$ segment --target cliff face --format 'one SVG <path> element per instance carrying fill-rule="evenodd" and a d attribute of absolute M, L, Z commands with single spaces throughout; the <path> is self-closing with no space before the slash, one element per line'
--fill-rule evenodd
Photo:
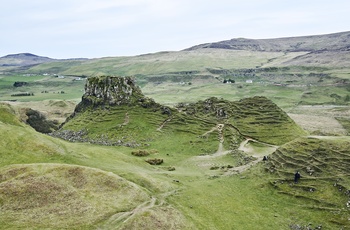
<path fill-rule="evenodd" d="M 134 79 L 130 77 L 102 76 L 98 77 L 92 77 L 88 78 L 85 87 L 85 92 L 80 103 L 76 107 L 73 114 L 67 118 L 65 122 L 61 124 L 60 128 L 61 128 L 78 114 L 83 113 L 87 110 L 92 109 L 109 109 L 110 107 L 123 106 L 139 106 L 145 108 L 157 108 L 162 110 L 166 114 L 170 114 L 170 110 L 166 107 L 164 107 L 156 103 L 153 99 L 145 97 L 142 92 L 140 88 L 136 85 Z"/>
<path fill-rule="evenodd" d="M 85 88 L 85 92 L 83 96 L 81 101 L 76 108 L 75 112 L 79 112 L 84 110 L 89 107 L 110 106 L 127 105 L 131 105 L 143 100 L 145 97 L 142 93 L 140 89 L 136 86 L 135 81 L 130 77 L 118 77 L 104 76 L 102 77 L 92 77 L 88 79 Z"/>

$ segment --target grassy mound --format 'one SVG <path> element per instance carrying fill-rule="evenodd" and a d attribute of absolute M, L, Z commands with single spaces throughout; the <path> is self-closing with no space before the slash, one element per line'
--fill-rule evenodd
<path fill-rule="evenodd" d="M 188 106 L 181 106 L 180 108 L 188 114 L 198 116 L 204 119 L 210 119 L 224 123 L 237 130 L 241 135 L 272 144 L 280 145 L 301 136 L 306 134 L 301 128 L 297 126 L 293 120 L 282 110 L 270 100 L 265 97 L 252 97 L 233 102 L 222 99 L 212 98 L 192 104 Z"/>
<path fill-rule="evenodd" d="M 232 117 L 229 119 L 231 123 L 237 127 L 243 135 L 265 142 L 273 144 L 280 145 L 306 134 L 287 114 L 271 101 L 265 97 L 254 97 L 250 98 L 247 98 L 231 104 L 232 112 Z"/>
<path fill-rule="evenodd" d="M 0 103 L 0 122 L 11 125 L 21 126 L 22 125 L 20 121 L 16 116 L 15 112 L 13 108 L 7 104 L 4 103 Z"/>
<path fill-rule="evenodd" d="M 23 228 L 27 226 L 35 226 L 38 228 L 64 228 L 68 226 L 72 229 L 90 228 L 113 214 L 133 209 L 138 205 L 148 199 L 149 196 L 137 186 L 114 174 L 91 168 L 71 165 L 53 164 L 34 164 L 30 165 L 13 165 L 0 169 L 0 193 L 1 209 L 0 222 L 2 227 L 9 228 Z"/>
<path fill-rule="evenodd" d="M 284 145 L 271 155 L 267 165 L 267 170 L 277 177 L 271 180 L 271 184 L 282 193 L 308 201 L 314 201 L 314 204 L 307 208 L 328 210 L 337 213 L 333 221 L 343 225 L 348 223 L 346 217 L 349 208 L 347 204 L 350 199 L 350 181 L 349 177 L 350 157 L 349 151 L 350 145 L 350 139 L 343 137 L 312 137 L 308 138 L 301 138 Z M 297 184 L 294 181 L 294 175 L 296 171 L 300 171 L 301 177 Z"/>

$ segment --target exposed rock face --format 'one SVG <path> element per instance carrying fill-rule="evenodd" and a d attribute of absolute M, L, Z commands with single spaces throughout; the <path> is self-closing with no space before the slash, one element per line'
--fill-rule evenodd
<path fill-rule="evenodd" d="M 134 80 L 130 77 L 109 77 L 104 76 L 102 77 L 93 77 L 88 79 L 85 88 L 85 93 L 82 98 L 82 100 L 76 108 L 76 112 L 82 111 L 85 107 L 109 106 L 127 104 L 132 104 L 144 97 L 141 91 L 135 84 Z"/>
<path fill-rule="evenodd" d="M 89 108 L 95 108 L 99 107 L 108 108 L 109 106 L 130 105 L 139 105 L 145 108 L 149 108 L 158 105 L 153 99 L 145 97 L 139 87 L 135 83 L 134 79 L 131 77 L 102 76 L 99 77 L 92 77 L 88 78 L 85 87 L 85 92 L 82 97 L 82 101 L 77 105 L 74 112 L 61 126 L 61 127 L 78 113 L 82 112 Z"/>

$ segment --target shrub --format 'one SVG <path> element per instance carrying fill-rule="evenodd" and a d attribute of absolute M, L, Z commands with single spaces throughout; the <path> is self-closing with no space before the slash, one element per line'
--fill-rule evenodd
<path fill-rule="evenodd" d="M 26 114 L 28 118 L 27 118 L 26 122 L 37 131 L 43 133 L 50 133 L 53 131 L 58 129 L 58 123 L 54 121 L 48 120 L 47 120 L 45 116 L 38 111 L 31 109 L 27 109 Z"/>
<path fill-rule="evenodd" d="M 131 154 L 135 156 L 142 157 L 143 156 L 147 156 L 151 154 L 147 151 L 145 150 L 138 150 L 136 151 L 132 151 Z"/>
<path fill-rule="evenodd" d="M 153 158 L 155 159 L 147 159 L 146 162 L 152 165 L 159 165 L 163 163 L 164 162 L 163 159 Z"/>
<path fill-rule="evenodd" d="M 218 170 L 219 168 L 219 166 L 214 166 L 210 167 L 210 170 Z"/>

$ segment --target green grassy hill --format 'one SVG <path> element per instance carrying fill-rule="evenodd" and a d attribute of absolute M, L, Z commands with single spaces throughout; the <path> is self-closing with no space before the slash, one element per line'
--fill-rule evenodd
<path fill-rule="evenodd" d="M 279 192 L 305 201 L 305 208 L 312 209 L 326 210 L 334 215 L 328 220 L 340 225 L 348 225 L 350 192 L 349 167 L 350 160 L 349 147 L 350 143 L 349 138 L 339 137 L 333 137 L 313 136 L 315 137 L 301 138 L 284 145 L 271 155 L 266 168 L 275 178 L 271 180 L 271 183 Z M 295 184 L 293 180 L 296 170 L 300 172 L 302 176 L 299 183 Z"/>
<path fill-rule="evenodd" d="M 231 102 L 222 99 L 212 98 L 193 104 L 181 104 L 175 109 L 155 103 L 152 99 L 146 98 L 130 78 L 104 77 L 89 78 L 82 101 L 77 107 L 73 116 L 65 123 L 60 131 L 55 134 L 64 138 L 97 143 L 104 143 L 112 145 L 141 146 L 153 145 L 155 143 L 169 143 L 171 139 L 177 144 L 183 141 L 191 141 L 190 145 L 184 144 L 184 148 L 189 147 L 196 150 L 203 149 L 210 152 L 215 151 L 216 145 L 210 142 L 217 143 L 217 136 L 203 134 L 220 124 L 224 125 L 223 134 L 227 139 L 224 147 L 229 148 L 232 144 L 230 139 L 236 140 L 238 138 L 247 137 L 272 144 L 280 145 L 306 133 L 291 120 L 288 115 L 265 97 L 256 97 L 242 100 L 238 102 Z"/>
<path fill-rule="evenodd" d="M 56 60 L 33 66 L 24 66 L 12 56 L 0 60 L 0 92 L 0 114 L 0 229 L 245 229 L 350 229 L 349 164 L 349 106 L 350 98 L 348 56 L 346 33 L 313 37 L 295 38 L 260 41 L 240 39 L 231 41 L 235 49 L 224 47 L 204 47 L 176 52 L 165 52 L 129 57 L 115 57 L 84 60 Z M 60 130 L 50 136 L 39 133 L 23 122 L 27 108 L 38 110 L 49 119 L 64 122 Z M 101 75 L 134 75 L 126 78 L 92 77 Z M 294 174 L 298 169 L 302 176 L 298 184 L 293 183 Z M 6 63 L 1 61 L 16 62 L 20 67 Z M 17 96 L 28 91 L 31 96 Z M 263 52 L 257 48 L 269 45 Z M 321 136 L 308 136 L 306 131 Z M 27 82 L 19 87 L 15 82 Z M 265 155 L 270 156 L 266 162 L 262 160 Z M 287 114 L 293 115 L 294 122 Z M 228 80 L 235 83 L 224 84 Z"/>
<path fill-rule="evenodd" d="M 301 154 L 306 139 L 298 139 L 282 147 L 272 155 L 268 163 L 260 162 L 244 169 L 239 167 L 245 166 L 243 158 L 261 153 L 265 154 L 270 147 L 261 143 L 237 141 L 243 152 L 235 151 L 218 154 L 216 150 L 202 155 L 203 151 L 197 148 L 191 149 L 191 142 L 185 137 L 183 143 L 178 139 L 170 138 L 163 144 L 135 148 L 95 145 L 87 143 L 71 143 L 37 133 L 31 128 L 19 122 L 13 112 L 7 108 L 1 111 L 0 136 L 2 150 L 0 154 L 0 202 L 1 210 L 0 217 L 1 229 L 13 229 L 24 228 L 31 229 L 46 228 L 95 229 L 232 229 L 293 229 L 297 226 L 305 227 L 310 224 L 315 228 L 321 225 L 326 229 L 337 229 L 350 226 L 346 220 L 350 212 L 344 206 L 348 197 L 338 188 L 348 188 L 348 179 L 337 180 L 347 171 L 337 170 L 317 171 L 316 180 L 309 179 L 304 172 L 305 168 L 298 166 L 303 176 L 299 185 L 284 188 L 293 177 L 293 168 L 286 169 L 286 173 L 277 174 L 269 172 L 270 167 L 279 151 L 288 152 L 291 147 L 299 142 Z M 346 158 L 348 138 L 324 143 L 325 152 L 332 148 L 333 156 L 339 152 L 341 160 Z M 206 123 L 207 142 L 215 142 L 219 147 L 218 132 Z M 163 158 L 164 164 L 157 166 L 153 166 L 144 161 L 149 158 Z M 312 138 L 320 143 L 310 143 L 307 152 L 320 151 L 321 141 Z M 130 153 L 138 149 L 145 149 L 151 155 L 138 157 Z M 308 193 L 302 186 L 316 188 L 313 199 L 307 197 Z M 330 162 L 329 169 L 334 166 L 338 160 L 332 158 L 324 163 Z M 298 158 L 306 162 L 310 159 L 302 153 Z M 196 127 L 194 120 L 186 125 Z M 333 180 L 337 182 L 337 187 L 333 187 Z M 277 179 L 278 186 L 273 185 Z M 315 166 L 321 167 L 316 161 Z M 244 152 L 248 147 L 250 151 Z M 286 181 L 283 185 L 280 181 Z"/>

